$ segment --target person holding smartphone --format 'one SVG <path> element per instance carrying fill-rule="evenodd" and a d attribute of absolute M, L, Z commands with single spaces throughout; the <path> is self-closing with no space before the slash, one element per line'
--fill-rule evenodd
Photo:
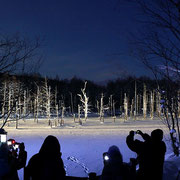
<path fill-rule="evenodd" d="M 126 142 L 129 148 L 133 151 L 137 153 L 138 157 L 137 157 L 139 165 L 139 169 L 137 171 L 137 180 L 162 180 L 163 170 L 164 159 L 166 151 L 166 146 L 163 140 L 163 131 L 160 129 L 156 129 L 151 132 L 151 136 L 139 130 L 137 131 L 130 131 L 129 134 L 126 139 Z M 143 141 L 134 138 L 136 134 L 140 135 L 143 139 Z"/>
<path fill-rule="evenodd" d="M 134 179 L 133 168 L 134 168 L 131 163 L 124 163 L 123 161 L 123 157 L 118 147 L 114 145 L 109 148 L 108 152 L 103 153 L 103 158 L 104 166 L 101 177 L 101 180 L 132 180 Z"/>

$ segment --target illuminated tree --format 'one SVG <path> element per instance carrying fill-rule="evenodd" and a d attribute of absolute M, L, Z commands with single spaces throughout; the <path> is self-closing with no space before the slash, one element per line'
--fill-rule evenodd
<path fill-rule="evenodd" d="M 104 122 L 104 113 L 105 109 L 104 104 L 104 96 L 102 92 L 101 96 L 100 105 L 100 121 L 103 122 Z"/>
<path fill-rule="evenodd" d="M 147 98 L 146 85 L 144 84 L 143 98 L 143 115 L 144 119 L 146 119 L 147 113 Z"/>
<path fill-rule="evenodd" d="M 128 99 L 126 93 L 124 95 L 124 117 L 126 121 L 128 118 Z"/>
<path fill-rule="evenodd" d="M 85 81 L 84 87 L 85 88 L 81 89 L 82 94 L 78 94 L 78 95 L 80 98 L 80 100 L 82 104 L 82 108 L 84 112 L 85 121 L 86 121 L 88 116 L 89 104 L 88 105 L 89 101 L 88 103 L 89 100 L 89 96 L 88 98 L 87 95 L 85 91 L 86 91 L 86 89 L 87 81 Z"/>
<path fill-rule="evenodd" d="M 41 103 L 41 107 L 43 112 L 46 116 L 48 121 L 48 125 L 52 125 L 50 124 L 52 123 L 50 119 L 51 119 L 51 106 L 53 98 L 53 94 L 51 92 L 51 88 L 52 87 L 48 86 L 47 78 L 45 78 L 44 84 L 40 87 L 40 91 L 41 97 L 40 101 Z"/>

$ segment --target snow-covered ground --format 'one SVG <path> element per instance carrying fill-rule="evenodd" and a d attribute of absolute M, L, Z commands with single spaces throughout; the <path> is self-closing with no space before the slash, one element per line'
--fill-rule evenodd
<path fill-rule="evenodd" d="M 47 135 L 53 135 L 57 137 L 61 145 L 62 157 L 67 170 L 67 174 L 71 176 L 78 176 L 83 177 L 87 176 L 87 175 L 82 166 L 84 165 L 88 168 L 89 172 L 96 172 L 98 176 L 101 174 L 103 166 L 102 154 L 107 151 L 110 146 L 114 145 L 118 146 L 123 156 L 124 162 L 129 162 L 129 158 L 136 157 L 136 154 L 129 150 L 127 146 L 125 141 L 128 134 L 130 130 L 137 130 L 139 129 L 145 132 L 150 134 L 151 131 L 157 128 L 163 129 L 165 135 L 164 140 L 167 146 L 167 157 L 168 159 L 165 174 L 166 174 L 164 179 L 172 179 L 170 174 L 177 175 L 177 170 L 173 165 L 173 163 L 180 163 L 178 158 L 173 157 L 169 157 L 171 150 L 169 139 L 168 131 L 165 125 L 161 121 L 157 119 L 151 120 L 131 120 L 125 121 L 121 119 L 116 119 L 115 124 L 111 118 L 106 118 L 104 123 L 100 123 L 100 121 L 96 118 L 89 118 L 85 124 L 85 121 L 81 127 L 78 123 L 74 123 L 72 118 L 65 118 L 65 125 L 62 127 L 49 127 L 46 119 L 40 119 L 38 124 L 32 119 L 26 119 L 26 121 L 20 120 L 19 123 L 19 128 L 15 130 L 15 124 L 11 123 L 9 126 L 4 128 L 8 133 L 8 138 L 12 138 L 19 142 L 24 142 L 28 153 L 27 162 L 34 154 L 38 152 L 44 140 Z M 71 156 L 79 160 L 79 164 L 72 161 L 67 158 Z M 23 173 L 20 169 L 19 174 L 20 179 L 23 179 Z M 140 139 L 140 135 L 136 135 L 137 138 Z"/>

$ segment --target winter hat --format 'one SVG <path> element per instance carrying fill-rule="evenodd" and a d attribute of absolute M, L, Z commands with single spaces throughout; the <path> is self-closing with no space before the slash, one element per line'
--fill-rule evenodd
<path fill-rule="evenodd" d="M 108 151 L 108 153 L 110 157 L 110 158 L 112 161 L 116 161 L 123 162 L 123 158 L 121 153 L 120 152 L 119 148 L 116 146 L 114 145 L 110 147 Z"/>

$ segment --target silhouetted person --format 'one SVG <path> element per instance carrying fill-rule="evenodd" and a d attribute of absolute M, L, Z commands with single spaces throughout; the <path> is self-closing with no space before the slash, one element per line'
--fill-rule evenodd
<path fill-rule="evenodd" d="M 123 163 L 123 158 L 121 153 L 118 147 L 116 146 L 111 146 L 108 151 L 108 152 L 103 154 L 104 164 L 104 166 L 101 177 L 102 180 L 133 180 L 133 174 L 132 176 L 130 167 L 131 168 L 127 163 Z"/>
<path fill-rule="evenodd" d="M 151 136 L 148 135 L 143 133 L 139 130 L 136 132 L 141 135 L 144 140 L 144 142 L 139 140 L 134 140 L 135 131 L 130 131 L 130 132 L 126 139 L 126 142 L 128 146 L 132 151 L 136 152 L 138 156 L 139 168 L 137 172 L 137 180 L 162 180 L 163 170 L 164 158 L 166 150 L 166 146 L 164 142 L 162 141 L 163 137 L 163 132 L 161 129 L 157 129 L 152 131 Z"/>
<path fill-rule="evenodd" d="M 61 158 L 60 146 L 59 142 L 57 138 L 51 135 L 47 136 L 43 144 L 40 149 L 39 153 L 36 154 L 29 160 L 28 165 L 25 170 L 25 179 L 30 179 L 31 176 L 32 180 L 60 180 L 65 179 L 65 173 L 64 166 L 63 162 Z"/>
<path fill-rule="evenodd" d="M 96 174 L 95 172 L 92 172 L 88 174 L 89 176 L 88 180 L 99 180 L 99 178 Z"/>
<path fill-rule="evenodd" d="M 6 143 L 1 143 L 0 148 L 0 180 L 19 180 L 17 170 L 18 170 L 24 167 L 26 163 L 27 154 L 28 153 L 21 149 L 19 149 L 19 155 L 15 149 L 12 149 L 10 150 Z M 23 145 L 25 144 L 23 143 L 22 143 Z M 25 152 L 25 156 L 24 154 Z"/>
<path fill-rule="evenodd" d="M 20 143 L 19 146 L 19 151 L 18 160 L 18 164 L 17 168 L 18 170 L 25 167 L 27 159 L 27 151 L 26 153 L 24 143 Z"/>
<path fill-rule="evenodd" d="M 2 180 L 6 178 L 10 171 L 9 158 L 9 152 L 7 144 L 3 144 L 3 142 L 0 146 L 0 179 Z"/>

